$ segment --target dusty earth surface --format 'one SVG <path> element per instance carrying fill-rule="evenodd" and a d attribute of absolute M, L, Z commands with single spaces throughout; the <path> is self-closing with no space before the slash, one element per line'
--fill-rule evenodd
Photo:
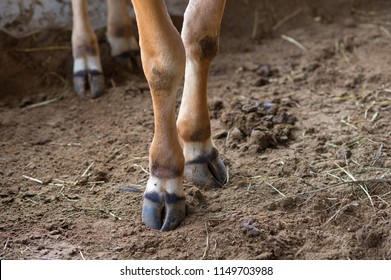
<path fill-rule="evenodd" d="M 0 253 L 2 259 L 379 259 L 391 259 L 391 123 L 391 1 L 345 1 L 311 7 L 303 1 L 297 1 L 285 11 L 266 4 L 258 7 L 259 22 L 254 21 L 255 1 L 229 2 L 223 25 L 220 52 L 211 69 L 209 88 L 211 119 L 215 142 L 229 170 L 229 182 L 221 189 L 204 189 L 185 181 L 187 205 L 187 217 L 176 230 L 163 233 L 146 228 L 141 221 L 142 192 L 148 177 L 148 148 L 153 135 L 153 114 L 149 90 L 142 73 L 126 69 L 111 59 L 103 30 L 98 32 L 107 84 L 107 93 L 97 100 L 80 100 L 72 90 L 70 32 L 59 30 L 46 31 L 18 40 L 0 34 Z M 126 191 L 128 187 L 141 192 Z"/>

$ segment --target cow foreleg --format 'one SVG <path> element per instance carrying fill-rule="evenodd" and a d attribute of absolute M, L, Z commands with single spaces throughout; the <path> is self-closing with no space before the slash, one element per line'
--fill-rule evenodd
<path fill-rule="evenodd" d="M 135 11 L 140 39 L 141 56 L 143 67 L 150 89 L 153 103 L 155 127 L 153 140 L 151 144 L 149 155 L 149 163 L 150 175 L 144 195 L 144 200 L 142 214 L 142 220 L 146 226 L 164 231 L 173 229 L 185 218 L 185 197 L 182 185 L 184 165 L 184 158 L 182 149 L 179 142 L 176 126 L 176 115 L 175 108 L 177 87 L 183 78 L 185 63 L 185 52 L 181 37 L 171 22 L 163 0 L 132 0 Z"/>

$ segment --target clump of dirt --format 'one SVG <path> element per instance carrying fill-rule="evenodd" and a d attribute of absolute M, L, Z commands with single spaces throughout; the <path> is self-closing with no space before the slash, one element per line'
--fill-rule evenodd
<path fill-rule="evenodd" d="M 236 99 L 232 101 L 230 109 L 221 115 L 220 120 L 230 128 L 228 132 L 220 134 L 221 137 L 226 136 L 229 142 L 232 143 L 231 148 L 241 148 L 241 151 L 248 151 L 259 153 L 268 148 L 274 147 L 279 144 L 287 144 L 289 140 L 293 140 L 294 136 L 290 133 L 294 128 L 297 118 L 288 112 L 289 107 L 291 106 L 291 102 L 283 102 L 279 99 L 275 99 L 270 102 L 261 102 L 254 100 L 242 100 Z"/>
<path fill-rule="evenodd" d="M 290 99 L 283 99 L 276 97 L 269 101 L 262 101 L 253 98 L 249 99 L 242 96 L 240 98 L 236 97 L 231 100 L 228 110 L 221 110 L 225 108 L 223 100 L 214 100 L 209 107 L 212 118 L 217 119 L 228 128 L 220 131 L 215 135 L 215 139 L 225 139 L 232 149 L 240 149 L 241 152 L 260 153 L 268 148 L 276 147 L 278 145 L 286 145 L 289 141 L 294 139 L 292 132 L 297 119 L 294 115 L 289 112 L 292 107 L 296 106 L 295 101 Z M 247 63 L 235 71 L 239 73 L 245 72 L 250 73 L 251 79 L 256 80 L 252 86 L 259 88 L 267 85 L 273 82 L 273 79 L 277 79 L 279 71 L 267 64 L 261 64 Z"/>

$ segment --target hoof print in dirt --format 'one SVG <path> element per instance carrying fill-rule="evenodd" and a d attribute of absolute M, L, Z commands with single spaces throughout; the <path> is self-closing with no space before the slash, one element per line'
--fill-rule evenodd
<path fill-rule="evenodd" d="M 206 207 L 208 204 L 207 198 L 206 198 L 201 190 L 197 187 L 194 186 L 192 187 L 186 191 L 186 215 L 190 215 L 197 212 L 196 208 L 197 209 L 201 207 Z"/>
<path fill-rule="evenodd" d="M 282 144 L 286 145 L 289 141 L 293 139 L 292 131 L 297 120 L 295 116 L 289 113 L 289 107 L 291 107 L 293 102 L 277 100 L 273 102 L 261 102 L 253 100 L 235 100 L 232 105 L 230 110 L 222 114 L 221 121 L 230 127 L 227 137 L 231 143 L 233 148 L 238 148 L 251 153 L 259 153 L 268 148 L 272 148 Z"/>
<path fill-rule="evenodd" d="M 207 203 L 207 201 L 205 197 L 199 188 L 194 186 L 195 187 L 191 187 L 187 192 L 187 202 L 192 205 L 196 206 L 200 206 L 208 204 Z"/>
<path fill-rule="evenodd" d="M 378 247 L 381 243 L 383 239 L 383 235 L 379 232 L 367 225 L 366 226 L 365 225 L 360 233 L 359 231 L 358 238 L 362 246 L 369 248 L 371 248 Z"/>

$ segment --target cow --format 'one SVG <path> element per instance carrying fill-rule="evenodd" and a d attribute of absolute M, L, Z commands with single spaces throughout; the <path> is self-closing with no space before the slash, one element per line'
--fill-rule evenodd
<path fill-rule="evenodd" d="M 142 67 L 151 92 L 154 112 L 154 134 L 149 153 L 149 164 L 150 176 L 143 196 L 142 221 L 147 227 L 162 231 L 174 230 L 185 217 L 185 195 L 183 187 L 183 177 L 200 186 L 221 188 L 227 181 L 227 170 L 212 139 L 207 99 L 207 87 L 210 64 L 218 52 L 220 28 L 226 0 L 190 0 L 186 9 L 181 34 L 175 28 L 170 18 L 164 0 L 132 0 L 138 28 Z M 96 37 L 88 19 L 86 0 L 72 0 L 73 20 L 72 42 L 74 61 L 74 86 L 77 93 L 82 96 L 86 95 L 87 82 L 89 85 L 92 98 L 102 94 L 104 87 L 102 69 L 99 59 L 99 51 Z M 126 1 L 118 0 L 108 0 L 109 9 L 107 35 L 113 56 L 123 57 L 138 48 L 135 40 L 126 6 Z M 177 89 L 184 76 L 184 86 L 182 100 L 177 119 L 175 109 Z"/>

